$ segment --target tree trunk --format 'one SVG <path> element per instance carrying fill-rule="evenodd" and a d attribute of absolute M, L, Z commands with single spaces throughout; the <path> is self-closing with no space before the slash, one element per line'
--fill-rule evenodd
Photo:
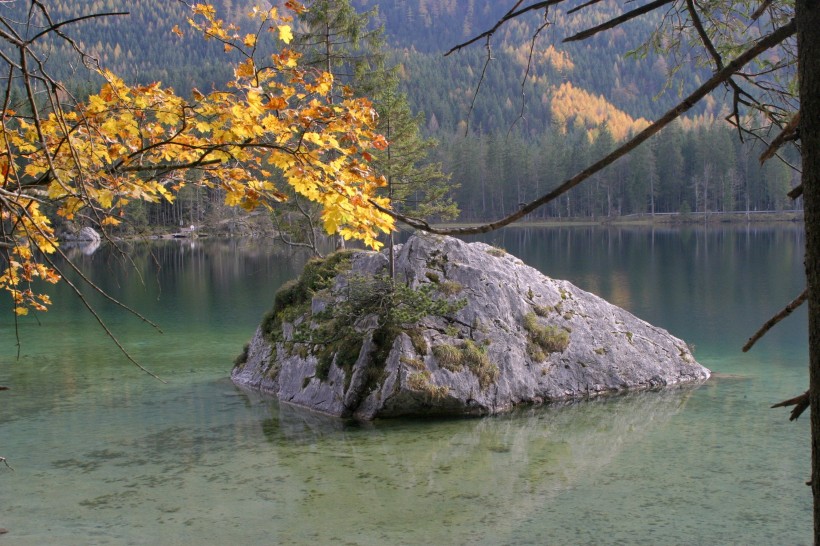
<path fill-rule="evenodd" d="M 798 66 L 801 115 L 799 130 L 802 149 L 802 177 L 805 217 L 806 243 L 805 266 L 807 278 L 809 317 L 809 360 L 812 462 L 812 482 L 814 529 L 814 544 L 820 544 L 820 3 L 816 0 L 796 0 L 796 14 L 798 49 Z"/>

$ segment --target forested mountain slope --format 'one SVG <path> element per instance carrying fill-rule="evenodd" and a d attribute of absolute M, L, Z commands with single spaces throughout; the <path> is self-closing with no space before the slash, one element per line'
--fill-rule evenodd
<path fill-rule="evenodd" d="M 490 40 L 492 60 L 481 78 L 488 52 L 483 40 L 445 57 L 450 48 L 491 27 L 513 3 L 495 0 L 349 0 L 360 11 L 374 10 L 372 26 L 384 25 L 391 62 L 396 63 L 412 109 L 424 113 L 425 131 L 441 141 L 434 158 L 452 173 L 453 193 L 463 211 L 462 219 L 494 218 L 509 212 L 544 192 L 606 152 L 617 142 L 655 118 L 679 100 L 678 88 L 691 92 L 708 73 L 708 69 L 679 71 L 673 88 L 665 88 L 676 61 L 654 54 L 625 56 L 646 42 L 662 14 L 648 15 L 579 43 L 561 44 L 564 38 L 634 7 L 631 3 L 604 0 L 573 15 L 566 12 L 580 0 L 549 10 L 548 24 L 537 37 L 530 62 L 530 40 L 544 20 L 543 12 L 514 20 L 500 29 Z M 796 182 L 796 172 L 775 161 L 760 168 L 754 149 L 739 143 L 736 135 L 722 120 L 726 110 L 723 94 L 708 98 L 687 119 L 554 204 L 539 211 L 538 216 L 604 216 L 650 212 L 764 210 L 800 207 L 785 197 L 785 191 Z M 83 47 L 106 67 L 129 80 L 143 83 L 160 81 L 187 96 L 194 87 L 206 90 L 233 77 L 221 44 L 206 41 L 187 28 L 188 9 L 182 2 L 143 0 L 52 0 L 49 4 L 57 21 L 94 13 L 130 12 L 126 15 L 98 17 L 64 27 Z M 82 94 L 96 85 L 77 64 L 77 56 L 64 45 L 42 50 L 52 71 Z M 246 14 L 255 0 L 213 0 L 220 16 L 249 30 Z M 198 220 L 210 209 L 197 198 L 180 199 L 167 218 Z M 1 2 L 0 11 L 11 15 L 25 3 Z M 176 24 L 185 34 L 171 32 Z"/>
<path fill-rule="evenodd" d="M 482 132 L 507 131 L 524 112 L 526 121 L 519 127 L 533 134 L 553 122 L 552 103 L 556 91 L 570 83 L 573 89 L 585 91 L 590 100 L 605 100 L 632 118 L 654 118 L 677 97 L 655 99 L 664 88 L 670 67 L 662 57 L 624 58 L 623 53 L 638 48 L 650 34 L 653 19 L 639 20 L 578 44 L 560 44 L 560 40 L 578 30 L 621 12 L 622 7 L 615 0 L 607 0 L 570 17 L 561 10 L 553 8 L 549 14 L 550 25 L 538 36 L 523 95 L 521 84 L 528 69 L 530 38 L 544 17 L 536 14 L 506 24 L 492 40 L 493 61 L 489 64 L 472 112 L 470 108 L 487 53 L 481 42 L 445 58 L 444 52 L 469 37 L 491 27 L 508 7 L 508 3 L 488 0 L 352 0 L 358 10 L 378 9 L 373 25 L 383 24 L 395 61 L 400 64 L 406 91 L 414 108 L 425 112 L 432 129 L 456 129 L 465 123 Z M 65 27 L 66 31 L 77 38 L 78 44 L 106 67 L 128 79 L 144 83 L 160 81 L 186 95 L 192 87 L 208 88 L 232 77 L 220 44 L 205 41 L 189 31 L 182 37 L 171 32 L 175 25 L 186 31 L 188 9 L 182 2 L 139 0 L 55 0 L 49 4 L 57 21 L 94 13 L 129 13 L 94 18 Z M 55 73 L 81 89 L 88 78 L 65 43 L 45 53 Z M 246 12 L 257 2 L 253 0 L 214 0 L 218 13 L 232 23 L 247 24 Z M 24 2 L 0 3 L 2 13 L 12 13 L 24 7 Z"/>

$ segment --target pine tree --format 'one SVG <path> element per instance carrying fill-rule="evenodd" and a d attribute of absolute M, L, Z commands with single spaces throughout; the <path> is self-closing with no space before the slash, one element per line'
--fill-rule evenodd
<path fill-rule="evenodd" d="M 332 74 L 339 89 L 354 96 L 370 97 L 379 115 L 378 131 L 382 133 L 390 144 L 386 150 L 374 153 L 374 168 L 388 180 L 388 193 L 396 208 L 412 216 L 423 217 L 454 218 L 459 211 L 448 195 L 452 187 L 448 184 L 449 176 L 445 175 L 438 164 L 426 162 L 426 158 L 435 141 L 422 138 L 420 129 L 425 117 L 412 114 L 406 96 L 398 91 L 399 83 L 395 69 L 387 69 L 383 27 L 371 28 L 371 21 L 378 15 L 375 8 L 363 13 L 356 12 L 349 0 L 314 0 L 300 17 L 294 44 L 302 55 L 302 63 Z M 320 224 L 315 218 L 318 208 L 293 196 L 290 206 L 274 215 L 284 241 L 309 248 L 320 255 L 312 226 Z"/>
<path fill-rule="evenodd" d="M 412 114 L 405 94 L 398 92 L 398 79 L 393 75 L 389 75 L 375 96 L 375 103 L 379 116 L 378 131 L 384 135 L 390 145 L 383 151 L 374 154 L 374 166 L 387 180 L 387 191 L 395 210 L 407 215 L 420 218 L 452 219 L 458 215 L 458 208 L 451 198 L 451 192 L 456 186 L 450 184 L 450 175 L 442 172 L 440 164 L 426 162 L 430 151 L 437 144 L 436 140 L 423 138 L 420 131 L 425 116 Z M 393 233 L 389 234 L 390 268 L 393 276 Z"/>

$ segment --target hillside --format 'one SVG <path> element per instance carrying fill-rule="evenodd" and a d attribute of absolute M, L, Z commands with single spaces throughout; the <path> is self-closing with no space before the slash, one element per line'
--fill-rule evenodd
<path fill-rule="evenodd" d="M 512 3 L 487 0 L 349 0 L 360 11 L 375 10 L 371 24 L 384 27 L 389 57 L 397 66 L 412 109 L 423 114 L 425 132 L 440 139 L 433 156 L 452 176 L 452 197 L 458 201 L 464 220 L 482 220 L 510 213 L 606 153 L 617 142 L 646 125 L 679 100 L 676 86 L 665 91 L 674 62 L 657 55 L 625 56 L 648 38 L 660 14 L 651 15 L 579 43 L 561 44 L 562 38 L 621 13 L 624 7 L 614 0 L 604 0 L 573 15 L 553 7 L 549 13 L 549 25 L 537 36 L 530 63 L 530 42 L 536 28 L 544 22 L 543 13 L 512 21 L 493 36 L 491 43 L 492 60 L 481 78 L 488 52 L 483 41 L 445 57 L 443 53 L 471 36 L 490 28 Z M 638 213 L 789 209 L 802 206 L 786 198 L 784 193 L 797 182 L 795 171 L 775 161 L 761 168 L 756 159 L 758 151 L 739 142 L 736 134 L 720 121 L 725 104 L 722 93 L 706 99 L 687 119 L 568 195 L 534 213 L 533 217 L 610 216 Z M 71 24 L 64 29 L 105 66 L 129 80 L 142 83 L 160 81 L 186 96 L 195 87 L 203 90 L 222 85 L 233 76 L 221 44 L 209 42 L 189 31 L 180 36 L 172 32 L 175 25 L 187 30 L 187 7 L 179 2 L 108 0 L 57 0 L 49 4 L 57 21 L 92 13 L 130 12 Z M 138 215 L 145 225 L 201 221 L 209 214 L 221 215 L 218 196 L 205 197 L 185 194 L 174 204 L 154 207 Z M 77 55 L 63 43 L 40 49 L 49 69 L 81 95 L 97 87 L 88 72 L 77 66 Z M 214 0 L 220 16 L 250 31 L 246 15 L 254 0 Z M 707 73 L 696 69 L 676 73 L 676 85 L 692 90 Z M 22 2 L 0 2 L 0 13 L 23 21 Z M 38 31 L 21 27 L 16 30 L 22 34 Z M 793 163 L 798 161 L 792 150 L 786 152 Z"/>
<path fill-rule="evenodd" d="M 658 19 L 658 15 L 650 15 L 582 42 L 561 44 L 563 38 L 622 13 L 623 4 L 608 0 L 569 16 L 564 9 L 550 8 L 548 25 L 535 40 L 533 59 L 527 74 L 531 37 L 544 21 L 542 11 L 505 24 L 491 39 L 492 60 L 489 64 L 469 122 L 471 127 L 487 132 L 507 130 L 524 112 L 527 132 L 539 133 L 552 122 L 550 101 L 556 90 L 565 82 L 607 101 L 630 117 L 655 118 L 675 103 L 677 93 L 664 93 L 671 66 L 665 59 L 655 56 L 625 58 L 626 53 L 638 49 L 648 38 Z M 447 57 L 443 56 L 449 49 L 473 36 L 491 28 L 513 3 L 484 0 L 406 0 L 394 2 L 357 0 L 363 8 L 378 6 L 381 22 L 404 70 L 407 91 L 413 102 L 442 128 L 456 127 L 466 117 L 487 56 L 484 40 Z M 685 74 L 684 85 L 696 85 L 704 73 L 692 72 Z M 714 100 L 711 104 L 714 113 L 718 103 Z M 581 2 L 569 2 L 569 8 Z"/>
<path fill-rule="evenodd" d="M 675 97 L 655 99 L 663 91 L 669 67 L 662 58 L 625 59 L 622 54 L 641 46 L 652 28 L 652 19 L 637 21 L 579 44 L 561 45 L 560 40 L 581 28 L 620 13 L 621 7 L 613 0 L 607 0 L 570 17 L 559 9 L 550 10 L 550 24 L 538 38 L 526 84 L 521 88 L 528 65 L 530 37 L 544 16 L 533 14 L 504 26 L 492 40 L 493 61 L 489 65 L 471 113 L 470 108 L 487 53 L 481 42 L 445 58 L 442 53 L 468 37 L 490 27 L 504 12 L 508 3 L 485 0 L 400 0 L 393 2 L 354 0 L 352 4 L 361 10 L 379 9 L 373 25 L 383 24 L 394 61 L 400 64 L 406 92 L 414 109 L 425 112 L 431 132 L 461 130 L 466 123 L 479 132 L 507 131 L 524 113 L 525 121 L 519 126 L 530 134 L 537 134 L 552 123 L 553 96 L 564 82 L 605 101 L 631 118 L 653 118 L 666 109 Z M 94 13 L 129 13 L 96 18 L 66 26 L 67 32 L 77 39 L 78 45 L 110 69 L 128 79 L 142 83 L 161 81 L 186 96 L 193 87 L 206 89 L 223 83 L 231 77 L 221 46 L 214 42 L 207 42 L 189 32 L 181 37 L 171 32 L 174 25 L 186 29 L 187 8 L 183 3 L 115 0 L 59 0 L 49 4 L 56 21 Z M 56 76 L 70 80 L 79 91 L 91 89 L 88 73 L 77 65 L 76 57 L 63 42 L 43 52 Z M 215 0 L 213 4 L 226 20 L 243 25 L 253 0 Z M 25 3 L 0 3 L 0 12 L 21 20 Z"/>

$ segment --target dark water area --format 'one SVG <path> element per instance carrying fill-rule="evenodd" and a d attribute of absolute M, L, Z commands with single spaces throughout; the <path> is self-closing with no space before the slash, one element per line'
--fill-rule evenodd
<path fill-rule="evenodd" d="M 754 330 L 804 289 L 802 226 L 787 227 L 668 230 L 628 228 L 509 229 L 483 237 L 552 277 L 568 279 L 686 340 L 716 377 L 701 387 L 631 395 L 555 407 L 524 408 L 510 415 L 482 419 L 348 423 L 287 407 L 235 388 L 227 378 L 232 362 L 270 305 L 277 287 L 299 273 L 307 257 L 261 240 L 172 241 L 138 244 L 128 249 L 135 262 L 130 265 L 104 247 L 89 256 L 74 250 L 73 258 L 93 281 L 159 325 L 162 334 L 98 296 L 89 297 L 127 351 L 166 382 L 157 381 L 130 364 L 79 301 L 63 287 L 55 289 L 53 310 L 14 324 L 7 314 L 0 318 L 0 383 L 12 389 L 0 393 L 0 451 L 15 471 L 0 466 L 0 526 L 10 529 L 0 544 L 388 544 L 809 544 L 811 539 L 808 418 L 790 424 L 786 411 L 768 409 L 771 404 L 804 391 L 807 384 L 806 314 L 801 308 L 745 355 L 739 350 Z"/>

